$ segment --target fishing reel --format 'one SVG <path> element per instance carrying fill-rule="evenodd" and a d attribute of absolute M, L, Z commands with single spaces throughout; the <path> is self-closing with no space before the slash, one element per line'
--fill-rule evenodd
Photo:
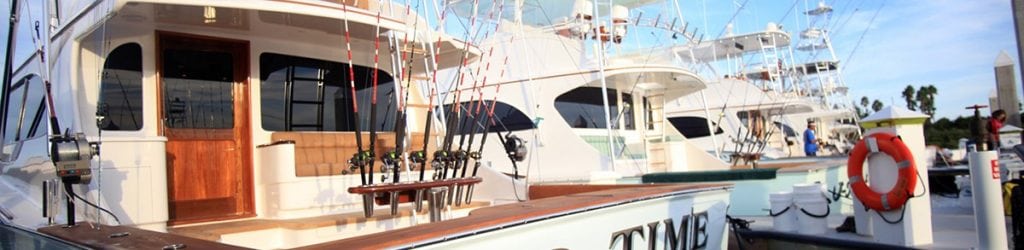
<path fill-rule="evenodd" d="M 400 155 L 396 151 L 392 150 L 387 152 L 380 157 L 382 163 L 381 172 L 382 173 L 381 178 L 382 183 L 388 180 L 391 172 L 396 170 L 397 166 L 400 161 Z"/>
<path fill-rule="evenodd" d="M 57 135 L 51 138 L 51 152 L 52 160 L 56 168 L 56 173 L 63 181 L 78 184 L 88 184 L 91 180 L 91 175 L 90 162 L 92 158 L 99 155 L 99 143 L 95 142 L 89 142 L 83 133 L 70 134 L 70 131 L 62 135 Z"/>
<path fill-rule="evenodd" d="M 437 180 L 443 177 L 441 172 L 444 168 L 446 164 L 450 161 L 450 157 L 447 151 L 439 150 L 434 152 L 433 160 L 431 162 L 431 167 L 434 171 L 433 175 L 433 179 Z"/>
<path fill-rule="evenodd" d="M 363 152 L 358 152 L 354 154 L 348 161 L 349 168 L 348 171 L 350 172 L 354 172 L 360 168 L 360 167 L 367 166 L 370 162 L 372 158 L 372 153 L 369 151 L 361 151 Z"/>
<path fill-rule="evenodd" d="M 515 135 L 509 135 L 505 136 L 504 146 L 507 154 L 509 158 L 515 161 L 520 162 L 524 161 L 528 153 L 525 140 L 520 138 Z"/>
<path fill-rule="evenodd" d="M 409 158 L 410 161 L 412 166 L 411 170 L 418 170 L 418 168 L 421 168 L 426 161 L 427 160 L 425 151 L 415 151 L 410 153 Z"/>
<path fill-rule="evenodd" d="M 459 150 L 454 152 L 454 157 L 453 157 L 456 162 L 462 162 L 466 160 L 468 156 L 468 153 L 464 150 Z"/>

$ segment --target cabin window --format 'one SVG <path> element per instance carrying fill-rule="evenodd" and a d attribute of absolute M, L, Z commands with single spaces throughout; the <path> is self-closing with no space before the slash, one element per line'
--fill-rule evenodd
<path fill-rule="evenodd" d="M 5 127 L 3 138 L 4 144 L 10 144 L 27 138 L 31 138 L 46 132 L 42 131 L 43 124 L 42 119 L 44 111 L 45 90 L 41 80 L 38 76 L 31 75 L 11 84 L 9 99 L 9 109 L 4 121 Z"/>
<path fill-rule="evenodd" d="M 487 110 L 480 110 L 484 116 L 480 117 L 478 122 L 478 126 L 486 126 L 488 128 L 487 132 L 521 131 L 520 130 L 534 129 L 535 125 L 529 117 L 514 107 L 502 102 L 496 102 L 494 108 L 494 114 L 493 119 L 490 125 L 486 125 L 486 114 Z M 469 134 L 472 132 L 471 119 L 463 119 L 459 135 Z M 471 102 L 463 102 L 460 106 L 465 111 L 473 110 L 469 107 L 476 105 L 470 105 Z M 451 110 L 451 104 L 447 104 L 442 107 L 447 112 Z M 492 102 L 486 100 L 484 108 L 489 108 Z M 480 133 L 480 128 L 478 127 L 476 132 Z M 463 117 L 468 118 L 468 116 Z"/>
<path fill-rule="evenodd" d="M 107 130 L 135 131 L 141 129 L 143 124 L 142 113 L 142 47 L 135 43 L 130 43 L 119 46 L 108 55 L 103 68 L 99 101 L 97 107 L 97 114 L 104 117 L 100 125 L 100 129 Z"/>
<path fill-rule="evenodd" d="M 692 139 L 695 138 L 705 137 L 710 135 L 710 130 L 708 127 L 708 120 L 702 117 L 671 117 L 667 119 L 684 137 Z M 724 131 L 714 123 L 712 121 L 711 125 L 717 128 L 714 134 L 722 134 Z"/>
<path fill-rule="evenodd" d="M 262 127 L 269 131 L 355 131 L 355 115 L 353 111 L 348 64 L 314 59 L 269 53 L 265 53 L 260 56 L 261 88 L 261 109 Z M 385 72 L 378 70 L 377 109 L 377 120 L 374 125 L 378 131 L 394 131 L 397 109 L 393 78 Z M 370 67 L 354 66 L 357 107 L 361 131 L 368 131 L 370 127 L 370 116 L 373 79 L 373 71 Z"/>
<path fill-rule="evenodd" d="M 232 54 L 225 52 L 201 51 L 178 49 L 164 49 L 163 53 L 164 109 L 166 120 L 165 125 L 170 128 L 207 129 L 225 129 L 234 127 L 234 105 L 233 85 L 235 81 L 233 74 L 233 64 L 234 60 Z"/>
<path fill-rule="evenodd" d="M 580 87 L 559 96 L 555 99 L 555 107 L 566 122 L 573 128 L 607 128 L 606 123 L 602 93 L 602 89 L 598 87 Z M 609 88 L 607 91 L 608 95 L 609 109 L 613 115 L 618 115 L 618 99 L 616 95 L 616 90 Z M 613 122 L 617 119 L 612 119 Z"/>
<path fill-rule="evenodd" d="M 779 122 L 774 122 L 775 125 L 784 133 L 785 137 L 795 137 L 799 135 L 796 132 L 792 127 L 787 124 L 786 124 Z"/>

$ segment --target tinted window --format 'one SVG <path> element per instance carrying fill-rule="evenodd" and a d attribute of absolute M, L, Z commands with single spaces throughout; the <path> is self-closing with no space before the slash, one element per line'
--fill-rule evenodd
<path fill-rule="evenodd" d="M 103 69 L 100 96 L 96 114 L 105 117 L 99 127 L 104 130 L 140 130 L 143 124 L 142 115 L 142 66 L 141 47 L 137 44 L 132 43 L 119 46 L 108 55 Z"/>
<path fill-rule="evenodd" d="M 485 116 L 481 116 L 477 122 L 477 133 L 481 131 L 480 126 L 487 126 L 487 132 L 504 131 L 516 131 L 536 128 L 533 121 L 523 113 L 514 107 L 502 102 L 495 102 L 493 109 L 493 117 L 490 125 L 486 125 L 486 115 L 487 110 L 481 110 L 481 113 Z M 471 133 L 473 127 L 468 124 L 473 124 L 473 120 L 467 116 L 463 116 L 460 134 L 467 134 Z M 460 106 L 465 112 L 470 110 L 470 102 L 463 102 Z M 451 110 L 451 104 L 447 104 L 442 108 L 447 112 Z M 491 108 L 491 101 L 483 102 L 485 108 Z"/>
<path fill-rule="evenodd" d="M 260 91 L 262 126 L 265 130 L 274 131 L 354 131 L 356 122 L 353 110 L 348 64 L 278 54 L 266 53 L 260 56 L 261 86 Z M 377 108 L 377 121 L 375 125 L 379 131 L 394 131 L 396 116 L 395 91 L 392 77 L 383 71 L 378 71 Z M 360 128 L 365 131 L 369 130 L 373 78 L 373 70 L 367 67 L 354 66 L 357 105 L 359 114 Z"/>
<path fill-rule="evenodd" d="M 774 122 L 774 124 L 780 128 L 786 137 L 793 137 L 797 136 L 797 134 L 795 130 L 790 126 L 789 125 L 778 122 Z"/>
<path fill-rule="evenodd" d="M 568 124 L 574 128 L 607 128 L 604 110 L 604 104 L 602 96 L 602 89 L 595 87 L 581 87 L 565 93 L 555 99 L 555 107 Z M 613 114 L 617 114 L 619 109 L 617 105 L 618 101 L 616 97 L 614 89 L 608 89 L 608 101 L 610 105 L 609 109 Z"/>
<path fill-rule="evenodd" d="M 685 138 L 698 138 L 710 135 L 708 125 L 707 119 L 700 117 L 672 117 L 667 119 Z M 719 126 L 714 134 L 720 134 L 724 132 Z M 717 127 L 715 123 L 711 123 L 711 125 Z"/>
<path fill-rule="evenodd" d="M 232 54 L 225 52 L 199 51 L 174 49 L 164 49 L 163 54 L 163 61 L 164 115 L 167 119 L 166 125 L 170 128 L 217 129 L 234 128 L 233 96 L 234 72 Z"/>

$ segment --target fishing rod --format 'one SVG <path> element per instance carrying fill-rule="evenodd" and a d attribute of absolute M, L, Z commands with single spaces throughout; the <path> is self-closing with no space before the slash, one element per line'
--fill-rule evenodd
<path fill-rule="evenodd" d="M 396 153 L 392 156 L 399 157 L 405 155 L 405 146 L 407 127 L 407 111 L 412 80 L 412 71 L 414 56 L 415 42 L 413 42 L 409 48 L 409 54 L 406 71 L 406 84 L 402 92 L 400 103 L 399 101 L 400 108 L 397 113 L 396 136 Z M 397 167 L 393 169 L 393 175 L 396 182 L 398 182 L 400 177 L 400 168 Z M 414 22 L 413 39 L 415 41 L 418 34 L 418 22 L 419 18 Z M 424 51 L 428 48 L 424 45 Z M 425 73 L 428 68 L 424 68 Z"/>
<path fill-rule="evenodd" d="M 468 113 L 470 119 L 472 119 L 468 143 L 460 143 L 460 148 L 459 152 L 464 156 L 460 159 L 462 163 L 456 163 L 461 165 L 462 169 L 462 173 L 460 177 L 466 177 L 466 172 L 467 172 L 469 156 L 475 136 L 478 131 L 479 126 L 480 112 L 483 101 L 482 99 L 483 95 L 482 90 L 475 88 L 475 89 L 479 96 L 475 101 L 472 101 L 472 96 L 470 104 L 475 106 L 475 111 Z M 487 76 L 484 74 L 480 85 L 486 85 Z M 489 72 L 490 65 L 490 61 L 487 61 L 484 72 Z M 488 57 L 490 57 L 493 53 L 494 47 L 489 48 Z M 465 150 L 461 149 L 465 145 Z M 463 140 L 466 136 L 463 134 Z M 479 75 L 479 68 L 478 73 Z"/>
<path fill-rule="evenodd" d="M 373 158 L 365 153 L 362 138 L 362 132 L 360 126 L 361 120 L 360 120 L 355 82 L 354 67 L 354 63 L 352 54 L 350 32 L 348 23 L 348 13 L 347 4 L 341 4 L 343 8 L 344 20 L 343 24 L 344 30 L 345 44 L 347 52 L 348 64 L 348 76 L 351 94 L 353 115 L 355 121 L 354 126 L 357 147 L 357 151 L 349 161 L 350 169 L 358 167 L 360 171 L 362 185 L 367 185 L 369 180 L 372 184 L 372 180 L 373 168 L 371 167 L 367 176 L 367 160 Z"/>
<path fill-rule="evenodd" d="M 459 176 L 458 174 L 460 167 L 463 172 L 461 176 L 465 178 L 466 165 L 468 158 L 467 138 L 467 134 L 462 132 L 469 132 L 469 144 L 472 144 L 474 130 L 472 130 L 478 122 L 478 117 L 473 111 L 475 107 L 478 111 L 479 101 L 476 97 L 477 92 L 481 94 L 479 81 L 473 81 L 473 86 L 469 94 L 469 100 L 460 111 L 466 115 L 461 117 L 459 127 L 460 137 L 458 149 L 452 153 L 455 163 L 451 178 L 455 178 Z M 477 67 L 473 75 L 475 79 L 481 75 L 481 67 L 484 56 L 481 56 L 481 58 L 477 63 Z M 493 46 L 486 55 L 488 58 L 493 51 Z M 486 75 L 482 78 L 486 79 Z"/>
<path fill-rule="evenodd" d="M 465 111 L 467 115 L 463 121 L 462 127 L 465 127 L 467 122 L 470 127 L 468 145 L 466 142 L 466 133 L 460 133 L 460 139 L 459 148 L 454 154 L 456 162 L 452 178 L 460 177 L 462 178 L 466 177 L 468 166 L 469 155 L 472 150 L 472 146 L 480 118 L 480 109 L 483 96 L 482 89 L 486 83 L 487 78 L 486 73 L 489 72 L 491 60 L 494 50 L 494 45 L 492 45 L 486 54 L 482 55 L 478 61 L 475 72 L 474 79 L 481 76 L 481 68 L 484 74 L 481 81 L 474 80 L 473 90 L 470 94 L 469 106 Z M 497 6 L 498 15 L 497 20 L 501 19 L 504 3 L 498 4 L 496 0 L 493 4 Z M 486 41 L 492 33 L 492 29 L 488 29 L 479 41 Z M 495 10 L 493 5 L 488 13 L 488 20 L 494 20 Z M 497 33 L 500 26 L 500 21 L 494 25 L 493 33 Z M 457 175 L 459 168 L 463 169 L 461 175 Z M 457 195 L 462 191 L 460 186 L 456 191 Z M 480 67 L 484 65 L 483 61 L 486 61 L 486 66 Z M 461 132 L 465 129 L 460 129 Z"/>
<path fill-rule="evenodd" d="M 399 64 L 405 63 L 405 67 L 402 67 L 398 81 L 395 82 L 397 106 L 395 120 L 396 122 L 394 130 L 395 136 L 395 147 L 380 157 L 385 166 L 382 170 L 382 181 L 387 180 L 390 173 L 393 184 L 400 182 L 400 178 L 401 166 L 400 168 L 401 157 L 404 153 L 404 147 L 406 119 L 406 111 L 408 91 L 408 84 L 404 89 L 402 86 L 402 81 L 411 82 L 412 78 L 411 76 L 413 56 L 413 50 L 415 50 L 415 43 L 410 48 L 409 35 L 408 31 L 404 35 L 402 48 L 404 48 Z M 418 29 L 419 17 L 414 21 L 413 40 L 415 40 Z M 411 15 L 411 5 L 407 0 L 406 16 Z"/>
<path fill-rule="evenodd" d="M 487 109 L 486 119 L 484 123 L 479 125 L 483 129 L 481 137 L 481 141 L 478 150 L 470 153 L 468 156 L 474 160 L 474 165 L 471 176 L 476 177 L 481 164 L 482 153 L 488 137 L 487 135 L 494 123 L 494 112 L 496 105 L 497 98 L 499 97 L 501 84 L 497 84 L 494 95 L 489 106 L 484 108 Z M 470 184 L 467 188 L 467 191 L 465 200 L 466 204 L 471 203 L 475 185 Z M 506 54 L 503 60 L 503 64 L 500 72 L 497 79 L 503 79 L 508 63 L 508 55 Z M 487 101 L 482 101 L 482 105 Z M 481 112 L 478 108 L 477 113 Z M 510 41 L 511 43 L 515 36 Z M 482 92 L 480 98 L 482 99 Z"/>
<path fill-rule="evenodd" d="M 426 168 L 427 154 L 430 138 L 431 128 L 434 116 L 434 101 L 437 96 L 437 89 L 438 85 L 437 80 L 438 70 L 438 58 L 441 46 L 441 36 L 438 36 L 434 48 L 430 50 L 430 58 L 432 62 L 433 68 L 431 79 L 431 86 L 427 86 L 430 91 L 428 108 L 425 121 L 426 121 L 424 132 L 423 147 L 421 151 L 416 151 L 412 153 L 410 158 L 413 163 L 418 166 L 420 171 L 419 180 L 424 182 Z M 442 165 L 435 151 L 435 158 L 431 162 L 431 166 L 436 173 Z M 443 27 L 446 14 L 446 6 L 441 9 L 440 14 L 438 29 Z M 425 61 L 425 70 L 428 66 Z M 424 45 L 424 48 L 429 48 L 428 46 Z"/>
<path fill-rule="evenodd" d="M 371 100 L 370 115 L 370 126 L 369 130 L 370 136 L 369 146 L 368 150 L 363 154 L 367 156 L 367 161 L 370 171 L 368 182 L 368 184 L 373 184 L 373 173 L 375 166 L 376 151 L 377 131 L 377 98 L 379 78 L 379 62 L 380 40 L 381 12 L 381 8 L 378 8 L 376 14 L 376 21 L 374 37 L 374 52 L 373 63 Z M 357 118 L 356 123 L 362 123 Z M 383 177 L 381 182 L 384 182 Z M 378 2 L 380 6 L 381 1 Z M 385 170 L 381 169 L 383 173 Z"/>
<path fill-rule="evenodd" d="M 472 151 L 473 142 L 475 137 L 478 132 L 478 128 L 484 127 L 484 134 L 482 140 L 486 138 L 487 129 L 486 125 L 479 124 L 482 115 L 481 111 L 486 101 L 483 98 L 483 89 L 477 89 L 478 97 L 475 102 L 475 109 L 471 115 L 472 117 L 471 129 L 469 137 L 469 141 L 464 150 L 462 150 L 462 145 L 461 143 L 459 152 L 465 156 L 461 159 L 462 171 L 460 178 L 465 178 L 468 171 L 468 160 L 473 158 L 475 163 L 473 176 L 475 177 L 480 164 L 480 151 Z M 484 71 L 485 73 L 481 81 L 480 88 L 481 88 L 487 84 L 487 77 L 486 73 L 490 71 L 490 61 L 487 61 Z M 455 202 L 458 206 L 461 202 L 463 186 L 457 187 L 455 197 L 457 197 Z M 488 53 L 488 58 L 493 54 L 494 46 L 492 46 Z M 491 119 L 487 119 L 488 123 Z M 482 141 L 481 146 L 483 146 Z"/>
<path fill-rule="evenodd" d="M 755 131 L 754 127 L 761 127 L 759 122 L 761 115 L 761 109 L 765 102 L 765 97 L 768 95 L 763 92 L 759 99 L 757 105 L 753 111 L 757 111 L 758 119 L 753 116 L 753 112 L 747 110 L 747 115 L 748 123 L 747 127 L 748 129 L 746 135 L 743 139 L 744 143 L 741 147 L 738 153 L 741 154 L 753 152 L 753 150 L 757 147 L 758 139 L 762 134 L 758 133 L 762 131 Z"/>
<path fill-rule="evenodd" d="M 456 91 L 455 95 L 452 100 L 452 107 L 449 113 L 448 120 L 446 124 L 446 134 L 443 149 L 436 152 L 434 156 L 444 165 L 440 176 L 435 176 L 435 179 L 442 179 L 447 178 L 448 169 L 452 167 L 454 160 L 451 153 L 451 150 L 455 134 L 460 132 L 459 121 L 461 121 L 462 112 L 461 99 L 462 86 L 465 82 L 466 71 L 464 69 L 468 67 L 469 59 L 469 50 L 471 42 L 471 35 L 473 35 L 476 23 L 476 15 L 479 9 L 479 0 L 473 0 L 473 11 L 470 20 L 470 26 L 467 32 L 463 50 L 462 63 L 458 69 L 460 72 L 459 78 L 455 85 Z"/>

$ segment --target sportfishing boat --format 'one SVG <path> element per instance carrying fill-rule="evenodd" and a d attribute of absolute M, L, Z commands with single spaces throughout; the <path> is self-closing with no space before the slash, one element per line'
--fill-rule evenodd
<path fill-rule="evenodd" d="M 652 15 L 629 16 L 630 10 L 657 7 L 666 3 L 661 1 L 617 2 L 611 7 L 585 1 L 546 1 L 540 4 L 525 5 L 514 13 L 495 15 L 495 23 L 522 23 L 518 26 L 499 26 L 494 34 L 479 45 L 486 51 L 481 60 L 502 63 L 501 67 L 480 63 L 449 74 L 459 78 L 473 74 L 482 79 L 479 85 L 464 84 L 453 87 L 452 91 L 466 107 L 479 98 L 477 93 L 495 93 L 495 119 L 487 132 L 500 133 L 505 140 L 489 140 L 483 148 L 499 148 L 511 140 L 522 140 L 529 154 L 520 160 L 525 163 L 484 161 L 497 170 L 537 182 L 585 182 L 608 181 L 655 172 L 726 169 L 721 162 L 681 137 L 675 128 L 665 125 L 664 108 L 667 101 L 694 94 L 706 87 L 703 79 L 671 62 L 671 58 L 649 47 L 629 47 L 630 34 L 657 31 L 667 37 L 672 35 L 691 36 L 682 26 L 674 27 L 663 17 Z M 612 28 L 593 26 L 591 18 L 611 13 Z M 471 1 L 454 1 L 456 13 L 472 13 Z M 506 157 L 501 149 L 483 152 L 483 158 L 498 159 Z M 502 58 L 520 57 L 505 64 Z M 464 127 L 463 132 L 478 133 Z"/>
<path fill-rule="evenodd" d="M 663 102 L 704 89 L 704 81 L 684 68 L 624 52 L 605 52 L 626 38 L 628 29 L 647 22 L 666 31 L 664 23 L 630 10 L 651 2 L 544 1 L 542 5 L 524 5 L 522 1 L 468 1 L 429 2 L 276 0 L 272 1 L 98 1 L 47 1 L 45 7 L 14 1 L 2 95 L 3 145 L 0 166 L 0 232 L 32 242 L 59 241 L 60 246 L 151 248 L 216 247 L 287 248 L 452 248 L 518 246 L 528 248 L 613 248 L 654 245 L 724 248 L 730 185 L 568 184 L 564 181 L 614 182 L 643 173 L 726 167 L 722 162 L 685 141 L 663 140 L 676 130 L 664 125 Z M 465 35 L 491 29 L 491 35 L 458 37 L 447 31 L 447 14 L 456 21 L 470 20 Z"/>
<path fill-rule="evenodd" d="M 804 156 L 802 135 L 809 122 L 815 122 L 818 126 L 816 130 L 823 146 L 822 155 L 841 155 L 851 148 L 853 139 L 859 138 L 859 130 L 855 125 L 855 113 L 850 105 L 831 41 L 824 27 L 826 21 L 808 21 L 811 25 L 799 34 L 800 42 L 792 42 L 790 34 L 781 29 L 781 25 L 769 22 L 764 30 L 736 35 L 729 33 L 719 38 L 671 48 L 684 63 L 700 70 L 711 79 L 723 75 L 709 85 L 703 96 L 689 96 L 671 103 L 667 111 L 671 122 L 709 152 L 713 151 L 734 163 L 753 158 L 775 159 Z M 821 5 L 804 13 L 810 17 L 821 19 L 833 11 L 828 5 Z M 797 58 L 810 62 L 797 64 Z M 724 68 L 716 68 L 712 66 L 721 64 Z M 694 124 L 708 124 L 705 128 Z"/>

